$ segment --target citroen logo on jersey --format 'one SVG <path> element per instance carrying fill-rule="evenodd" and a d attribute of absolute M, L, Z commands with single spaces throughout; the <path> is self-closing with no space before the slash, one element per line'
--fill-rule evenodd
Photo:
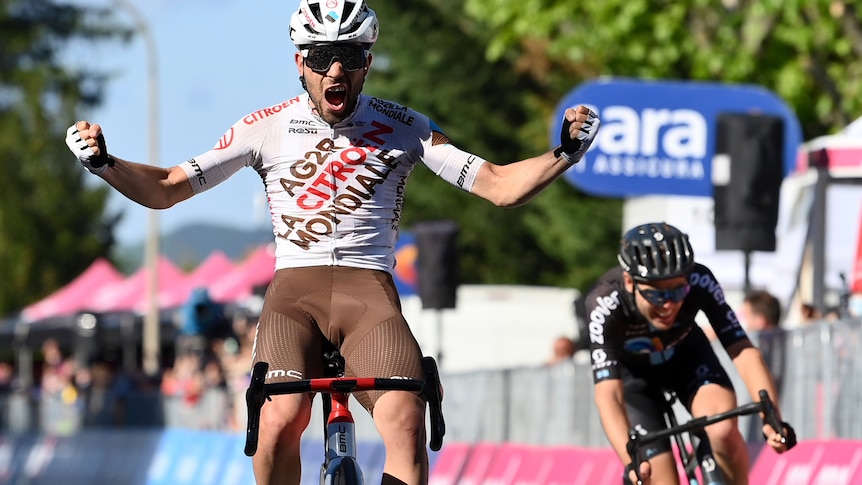
<path fill-rule="evenodd" d="M 232 126 L 219 140 L 214 148 L 216 150 L 221 150 L 225 149 L 229 147 L 233 141 L 234 137 L 234 129 Z"/>
<path fill-rule="evenodd" d="M 365 133 L 363 137 L 342 148 L 332 139 L 321 140 L 314 149 L 307 152 L 304 159 L 298 160 L 289 169 L 292 178 L 283 177 L 279 181 L 285 193 L 295 200 L 296 207 L 304 212 L 284 213 L 279 216 L 283 225 L 275 235 L 287 239 L 301 249 L 308 250 L 312 245 L 333 234 L 338 224 L 373 200 L 380 186 L 400 162 L 398 154 L 367 142 L 386 141 L 381 135 L 392 132 L 391 127 L 374 122 L 375 129 Z M 397 225 L 400 216 L 402 180 L 397 185 L 393 218 L 393 225 Z"/>

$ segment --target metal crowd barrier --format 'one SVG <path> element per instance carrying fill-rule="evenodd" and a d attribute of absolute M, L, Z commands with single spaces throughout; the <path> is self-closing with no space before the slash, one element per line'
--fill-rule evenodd
<path fill-rule="evenodd" d="M 607 446 L 593 399 L 593 387 L 589 363 L 572 361 L 548 367 L 537 367 L 442 374 L 444 390 L 443 410 L 447 425 L 446 442 L 512 442 L 541 445 Z M 817 323 L 795 329 L 760 335 L 757 341 L 781 383 L 779 397 L 784 419 L 794 425 L 799 439 L 862 439 L 862 425 L 858 404 L 862 398 L 862 323 L 859 319 Z M 55 401 L 35 401 L 25 394 L 0 396 L 0 431 L 8 433 L 39 432 L 62 435 L 70 430 L 86 429 L 74 415 L 74 409 L 63 408 Z M 177 414 L 176 402 L 152 392 L 130 393 L 125 402 L 121 421 L 129 427 L 146 428 L 171 426 L 179 420 L 169 419 Z M 749 401 L 744 387 L 725 353 L 716 342 L 718 354 L 730 372 L 742 404 Z M 356 413 L 357 431 L 364 439 L 372 439 L 377 436 L 373 423 L 364 412 Z M 742 419 L 740 424 L 748 437 L 757 431 Z M 319 416 L 313 416 L 312 423 L 319 422 Z M 217 422 L 216 417 L 202 421 Z M 317 414 L 320 400 L 315 400 Z"/>

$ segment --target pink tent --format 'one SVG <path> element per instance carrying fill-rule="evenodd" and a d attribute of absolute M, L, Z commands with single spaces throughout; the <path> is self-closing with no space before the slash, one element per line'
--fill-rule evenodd
<path fill-rule="evenodd" d="M 95 294 L 88 307 L 91 311 L 104 312 L 134 311 L 140 313 L 146 311 L 148 299 L 149 272 L 146 267 L 142 267 L 122 283 L 105 287 Z M 184 287 L 187 275 L 162 254 L 157 261 L 157 300 L 159 308 L 170 308 L 171 303 L 175 307 L 176 294 L 181 293 Z"/>
<path fill-rule="evenodd" d="M 25 308 L 21 315 L 24 320 L 31 322 L 47 318 L 71 315 L 86 309 L 87 303 L 97 292 L 106 287 L 112 287 L 123 281 L 124 277 L 110 262 L 103 258 L 98 258 L 87 269 L 76 278 L 65 286 L 47 297 Z"/>
<path fill-rule="evenodd" d="M 187 291 L 185 295 L 186 298 L 190 295 L 192 290 L 198 287 L 209 287 L 212 283 L 217 281 L 226 275 L 232 273 L 235 269 L 234 264 L 222 251 L 213 251 L 207 258 L 198 265 L 186 280 Z"/>
<path fill-rule="evenodd" d="M 265 245 L 257 249 L 245 260 L 236 267 L 233 272 L 224 275 L 209 286 L 209 294 L 216 302 L 233 302 L 251 296 L 255 287 L 267 284 L 272 280 L 275 268 L 275 255 L 273 245 Z"/>
<path fill-rule="evenodd" d="M 194 289 L 203 287 L 208 289 L 215 282 L 227 275 L 232 273 L 235 269 L 234 263 L 221 251 L 214 251 L 203 261 L 185 278 L 183 286 L 166 301 L 163 301 L 168 308 L 180 306 L 189 299 Z"/>

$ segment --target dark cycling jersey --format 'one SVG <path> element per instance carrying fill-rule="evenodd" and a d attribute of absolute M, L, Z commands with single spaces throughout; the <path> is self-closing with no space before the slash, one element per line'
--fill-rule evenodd
<path fill-rule="evenodd" d="M 673 328 L 663 331 L 656 330 L 637 309 L 633 295 L 626 290 L 623 277 L 623 270 L 618 267 L 607 271 L 589 291 L 585 299 L 588 322 L 590 349 L 594 382 L 610 379 L 620 379 L 623 374 L 620 366 L 635 368 L 657 366 L 670 361 L 680 346 L 689 341 L 702 341 L 703 334 L 695 320 L 697 313 L 704 312 L 720 341 L 725 348 L 747 337 L 731 307 L 727 303 L 722 289 L 709 269 L 696 263 L 689 277 L 691 289 L 683 303 Z M 695 333 L 700 338 L 692 338 Z"/>

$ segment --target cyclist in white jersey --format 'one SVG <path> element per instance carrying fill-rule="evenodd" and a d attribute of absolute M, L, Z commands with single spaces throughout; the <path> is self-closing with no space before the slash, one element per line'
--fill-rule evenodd
<path fill-rule="evenodd" d="M 102 178 L 130 199 L 150 208 L 165 209 L 217 185 L 245 166 L 259 173 L 268 196 L 276 244 L 276 272 L 266 296 L 255 341 L 254 360 L 271 364 L 267 382 L 317 377 L 323 372 L 320 355 L 326 345 L 335 345 L 345 358 L 347 375 L 421 377 L 421 351 L 402 314 L 392 275 L 405 183 L 416 163 L 422 163 L 453 185 L 505 208 L 524 204 L 582 158 L 597 133 L 600 124 L 596 114 L 583 105 L 566 109 L 558 148 L 535 157 L 503 165 L 494 164 L 451 145 L 442 130 L 422 114 L 392 102 L 360 94 L 372 57 L 370 50 L 378 35 L 378 17 L 364 2 L 302 0 L 290 23 L 291 38 L 298 49 L 295 59 L 305 93 L 251 113 L 234 123 L 211 150 L 170 168 L 133 163 L 108 154 L 101 126 L 81 120 L 70 127 L 65 141 L 86 169 Z M 383 483 L 425 484 L 428 479 L 424 401 L 412 392 L 394 391 L 357 396 L 373 417 L 387 451 Z M 259 446 L 253 462 L 257 484 L 300 483 L 299 441 L 310 420 L 311 398 L 305 395 L 274 396 L 262 409 Z"/>

